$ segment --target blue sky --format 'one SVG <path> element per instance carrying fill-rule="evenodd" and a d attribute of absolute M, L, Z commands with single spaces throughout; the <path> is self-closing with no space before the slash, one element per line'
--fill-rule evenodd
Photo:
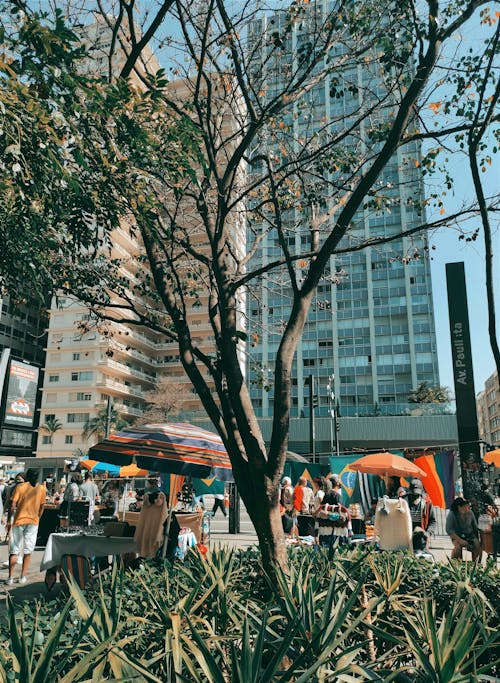
<path fill-rule="evenodd" d="M 485 380 L 494 372 L 495 366 L 488 336 L 488 319 L 485 283 L 484 250 L 484 235 L 481 227 L 477 241 L 468 243 L 458 239 L 458 233 L 452 230 L 437 231 L 430 241 L 436 248 L 430 252 L 432 258 L 431 265 L 437 344 L 441 385 L 453 388 L 453 378 L 446 285 L 445 265 L 449 262 L 464 261 L 465 268 L 475 386 L 476 394 L 483 389 Z M 463 203 L 474 198 L 468 159 L 462 152 L 450 155 L 450 167 L 454 181 L 454 187 L 444 200 L 447 214 L 458 211 Z M 472 22 L 455 46 L 449 45 L 450 50 L 456 50 L 455 59 L 471 48 L 479 53 L 483 50 L 485 38 L 492 33 L 491 27 Z M 500 337 L 500 221 L 497 214 L 490 217 L 493 233 L 494 279 L 497 325 L 497 336 Z M 482 175 L 482 179 L 486 195 L 498 194 L 500 187 L 500 153 L 492 154 L 493 162 Z M 467 225 L 472 230 L 481 226 L 479 218 Z M 438 175 L 430 181 L 434 187 L 440 182 Z"/>
<path fill-rule="evenodd" d="M 476 393 L 484 388 L 484 382 L 494 371 L 495 367 L 488 337 L 488 324 L 484 264 L 484 246 L 482 229 L 475 242 L 459 241 L 457 233 L 444 230 L 436 233 L 431 242 L 437 248 L 431 252 L 432 258 L 431 266 L 438 352 L 441 385 L 447 386 L 453 389 L 453 379 L 446 288 L 445 264 L 449 262 L 464 261 L 465 267 L 471 338 Z M 471 186 L 468 164 L 454 162 L 454 174 L 456 179 L 455 196 L 445 203 L 450 213 L 460 202 Z M 500 336 L 500 226 L 497 218 L 496 225 L 491 224 L 495 231 L 493 238 L 497 332 Z M 489 190 L 498 192 L 500 185 L 500 162 L 497 158 L 486 179 Z"/>

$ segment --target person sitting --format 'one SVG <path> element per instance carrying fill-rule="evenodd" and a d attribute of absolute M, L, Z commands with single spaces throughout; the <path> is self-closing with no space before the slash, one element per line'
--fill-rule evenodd
<path fill-rule="evenodd" d="M 421 527 L 417 527 L 413 530 L 412 543 L 413 549 L 415 556 L 419 558 L 424 559 L 429 562 L 434 563 L 435 561 L 434 556 L 429 552 L 428 547 L 429 537 L 427 533 Z"/>
<path fill-rule="evenodd" d="M 470 508 L 470 503 L 461 497 L 457 497 L 453 502 L 449 513 L 446 520 L 446 531 L 453 543 L 453 549 L 451 555 L 451 559 L 462 559 L 462 550 L 466 549 L 471 552 L 473 561 L 480 559 L 482 551 L 476 517 Z"/>

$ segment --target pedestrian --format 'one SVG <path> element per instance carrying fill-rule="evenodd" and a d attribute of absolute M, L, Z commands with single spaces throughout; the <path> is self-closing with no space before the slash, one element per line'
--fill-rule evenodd
<path fill-rule="evenodd" d="M 473 561 L 480 559 L 482 552 L 481 544 L 479 540 L 479 533 L 476 519 L 474 514 L 471 510 L 469 502 L 461 497 L 457 497 L 453 502 L 446 521 L 446 531 L 450 537 L 453 543 L 453 549 L 451 555 L 451 559 L 462 559 L 462 552 L 464 548 L 471 552 Z"/>
<path fill-rule="evenodd" d="M 82 477 L 80 473 L 74 472 L 71 477 L 69 485 L 66 488 L 64 492 L 63 500 L 69 503 L 75 502 L 81 499 L 81 492 L 80 488 L 82 483 Z"/>
<path fill-rule="evenodd" d="M 282 479 L 280 495 L 280 511 L 283 530 L 285 534 L 289 534 L 292 532 L 294 525 L 294 517 L 293 512 L 294 508 L 293 503 L 293 491 L 292 482 L 290 477 L 286 476 Z"/>
<path fill-rule="evenodd" d="M 412 521 L 412 527 L 414 531 L 417 528 L 422 529 L 429 534 L 434 534 L 436 523 L 433 507 L 430 501 L 423 495 L 425 494 L 423 486 L 419 479 L 412 479 L 409 486 L 406 496 Z"/>
<path fill-rule="evenodd" d="M 293 504 L 295 509 L 299 515 L 310 515 L 312 511 L 313 506 L 314 494 L 312 488 L 308 487 L 306 477 L 300 477 L 294 489 L 293 498 Z"/>
<path fill-rule="evenodd" d="M 35 547 L 39 522 L 43 511 L 46 499 L 46 487 L 38 483 L 38 471 L 30 468 L 26 471 L 25 482 L 17 486 L 11 498 L 11 509 L 13 517 L 9 551 L 9 577 L 6 582 L 8 586 L 14 583 L 14 570 L 22 543 L 23 545 L 23 562 L 19 583 L 24 584 L 27 580 L 27 573 L 32 553 Z"/>
<path fill-rule="evenodd" d="M 52 496 L 54 492 L 55 480 L 54 474 L 53 473 L 49 473 L 46 478 L 45 483 L 46 488 L 48 496 Z"/>
<path fill-rule="evenodd" d="M 99 496 L 99 491 L 97 486 L 93 479 L 91 472 L 86 472 L 84 477 L 85 481 L 80 487 L 80 494 L 84 499 L 95 503 L 96 498 Z"/>
<path fill-rule="evenodd" d="M 217 509 L 220 509 L 225 517 L 227 517 L 227 514 L 225 504 L 225 497 L 224 493 L 214 493 L 214 505 L 212 511 L 212 516 L 215 516 Z"/>
<path fill-rule="evenodd" d="M 10 534 L 12 523 L 12 509 L 11 505 L 12 497 L 17 487 L 25 481 L 25 475 L 22 473 L 18 473 L 15 478 L 7 488 L 6 487 L 5 494 L 4 511 L 6 522 L 5 526 L 6 530 L 6 542 Z"/>

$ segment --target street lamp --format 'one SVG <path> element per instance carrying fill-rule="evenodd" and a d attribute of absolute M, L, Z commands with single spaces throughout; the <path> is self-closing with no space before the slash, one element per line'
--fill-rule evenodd
<path fill-rule="evenodd" d="M 327 389 L 329 413 L 332 419 L 330 423 L 330 435 L 331 447 L 332 453 L 334 448 L 334 439 L 335 441 L 335 454 L 339 457 L 339 426 L 337 418 L 337 412 L 335 398 L 335 376 L 333 372 L 328 379 Z"/>

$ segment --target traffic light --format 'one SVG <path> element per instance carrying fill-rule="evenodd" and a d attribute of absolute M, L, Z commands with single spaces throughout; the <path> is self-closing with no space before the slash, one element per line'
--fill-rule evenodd
<path fill-rule="evenodd" d="M 312 398 L 312 406 L 313 408 L 317 408 L 319 404 L 318 394 L 314 394 Z"/>

